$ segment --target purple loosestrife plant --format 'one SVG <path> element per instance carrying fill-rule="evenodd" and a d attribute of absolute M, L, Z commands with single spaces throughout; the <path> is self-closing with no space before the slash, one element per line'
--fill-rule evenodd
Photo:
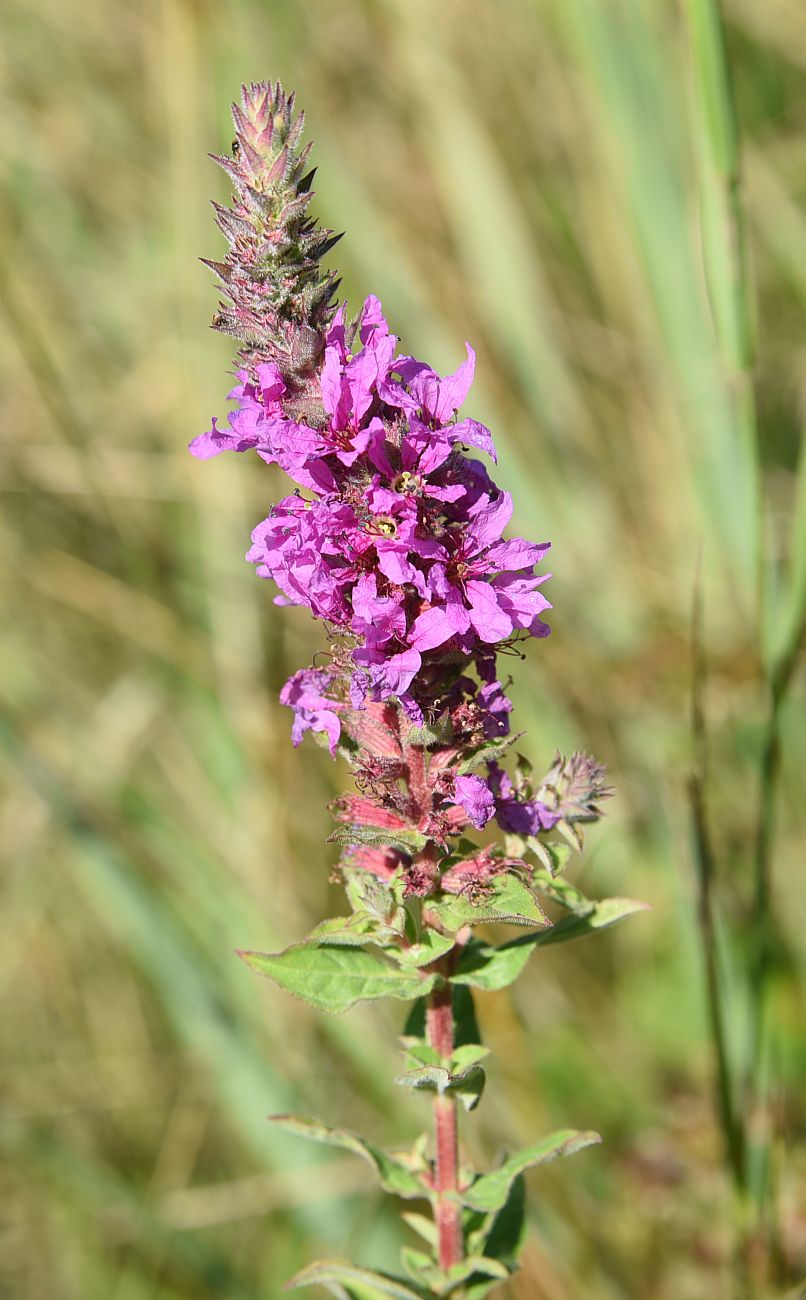
<path fill-rule="evenodd" d="M 484 1085 L 483 1057 L 471 992 L 502 989 L 520 975 L 534 949 L 607 927 L 641 906 L 629 899 L 589 900 L 563 878 L 563 868 L 609 794 L 602 768 L 585 754 L 557 758 L 539 781 L 523 758 L 501 765 L 516 740 L 497 656 L 524 638 L 546 636 L 543 560 L 549 544 L 505 537 L 513 502 L 489 475 L 497 454 L 488 428 L 462 413 L 474 376 L 474 352 L 447 378 L 399 349 L 377 298 L 369 296 L 355 319 L 334 298 L 338 283 L 321 262 L 336 240 L 309 215 L 312 173 L 301 140 L 303 117 L 278 83 L 243 87 L 231 157 L 216 158 L 235 186 L 232 207 L 215 211 L 230 248 L 223 262 L 211 262 L 227 296 L 212 324 L 240 341 L 232 412 L 190 445 L 199 459 L 247 449 L 280 466 L 295 486 L 254 530 L 248 558 L 274 587 L 278 605 L 305 605 L 324 625 L 329 645 L 327 667 L 300 667 L 279 697 L 293 712 L 292 739 L 296 746 L 309 730 L 351 766 L 356 789 L 332 807 L 349 913 L 322 921 L 308 937 L 277 954 L 241 953 L 251 967 L 324 1012 L 342 1013 L 359 1001 L 390 997 L 413 1003 L 402 1040 L 406 1063 L 397 1083 L 432 1096 L 433 1140 L 420 1139 L 406 1153 L 387 1153 L 354 1134 L 295 1116 L 273 1117 L 285 1129 L 365 1156 L 390 1194 L 431 1204 L 432 1216 L 407 1215 L 423 1244 L 402 1251 L 407 1280 L 337 1260 L 314 1263 L 289 1285 L 322 1284 L 341 1297 L 484 1297 L 514 1271 L 523 1233 L 523 1171 L 598 1141 L 596 1133 L 566 1130 L 539 1141 L 485 1174 L 460 1163 L 456 1110 L 476 1108 Z M 497 922 L 523 929 L 521 936 L 496 942 L 478 929 Z M 484 846 L 471 834 L 484 829 Z"/>

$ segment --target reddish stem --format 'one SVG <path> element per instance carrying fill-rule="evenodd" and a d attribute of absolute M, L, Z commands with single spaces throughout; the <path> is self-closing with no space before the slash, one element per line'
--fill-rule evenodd
<path fill-rule="evenodd" d="M 421 746 L 410 745 L 404 738 L 403 743 L 403 754 L 407 769 L 407 783 L 412 803 L 413 818 L 418 824 L 425 821 L 433 806 L 433 793 L 429 780 L 425 749 Z"/>
<path fill-rule="evenodd" d="M 456 1102 L 449 1094 L 435 1096 L 433 1105 L 435 1130 L 434 1215 L 437 1230 L 440 1267 L 446 1271 L 461 1261 L 463 1256 L 460 1204 L 458 1198 L 458 1142 Z M 449 1061 L 453 1051 L 453 1011 L 451 985 L 446 982 L 443 987 L 436 990 L 431 996 L 427 1010 L 427 1027 L 428 1041 L 439 1053 L 444 1062 Z"/>

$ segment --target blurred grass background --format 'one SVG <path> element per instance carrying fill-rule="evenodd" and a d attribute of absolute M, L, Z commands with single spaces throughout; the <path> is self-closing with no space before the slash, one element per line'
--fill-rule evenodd
<path fill-rule="evenodd" d="M 6 0 L 0 22 L 2 494 L 2 899 L 0 957 L 4 1169 L 0 1178 L 0 1294 L 19 1300 L 243 1300 L 279 1295 L 283 1279 L 317 1252 L 356 1252 L 368 1263 L 388 1262 L 399 1228 L 364 1168 L 271 1132 L 267 1112 L 294 1108 L 404 1143 L 427 1122 L 422 1103 L 395 1090 L 397 1015 L 367 1008 L 327 1021 L 249 974 L 232 949 L 283 946 L 340 903 L 328 879 L 326 804 L 345 777 L 314 745 L 293 753 L 276 689 L 320 644 L 303 611 L 278 612 L 243 556 L 251 528 L 282 486 L 257 458 L 192 462 L 184 444 L 224 411 L 231 347 L 207 328 L 217 293 L 197 257 L 221 252 L 206 201 L 227 191 L 205 152 L 229 147 L 228 105 L 243 80 L 277 77 L 297 89 L 315 146 L 319 216 L 347 234 L 337 257 L 351 305 L 377 291 L 406 347 L 451 370 L 470 338 L 480 354 L 471 412 L 493 427 L 523 532 L 553 541 L 554 635 L 514 667 L 516 707 L 538 765 L 558 747 L 588 746 L 609 764 L 618 795 L 579 872 L 587 891 L 639 895 L 655 910 L 595 942 L 545 951 L 513 992 L 482 999 L 482 1026 L 494 1053 L 488 1096 L 464 1136 L 479 1161 L 564 1124 L 601 1129 L 604 1145 L 530 1179 L 530 1247 L 510 1295 L 535 1300 L 728 1300 L 746 1285 L 735 1265 L 736 1203 L 713 1101 L 714 1072 L 689 804 L 692 599 L 700 572 L 714 928 L 730 1069 L 751 1098 L 746 1127 L 768 1162 L 750 1190 L 775 1249 L 760 1295 L 795 1295 L 806 1274 L 804 927 L 804 692 L 796 655 L 806 582 L 806 474 L 798 472 L 806 393 L 806 18 L 793 0 L 725 0 L 725 19 L 741 140 L 751 327 L 730 241 L 731 174 L 721 172 L 719 99 L 709 103 L 704 9 L 651 0 L 343 0 L 144 0 Z M 760 982 L 766 1008 L 760 1053 L 748 1035 Z M 758 917 L 771 891 L 769 942 L 758 958 Z"/>

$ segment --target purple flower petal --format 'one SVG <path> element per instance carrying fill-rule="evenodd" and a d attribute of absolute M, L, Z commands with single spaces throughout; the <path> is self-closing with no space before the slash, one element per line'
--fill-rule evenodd
<path fill-rule="evenodd" d="M 497 542 L 488 549 L 486 558 L 490 563 L 491 569 L 506 570 L 512 571 L 532 568 L 541 561 L 550 548 L 550 543 L 540 544 L 532 543 L 520 538 Z"/>
<path fill-rule="evenodd" d="M 502 491 L 498 497 L 481 505 L 475 512 L 468 534 L 467 556 L 473 556 L 500 540 L 512 514 L 513 507 L 511 494 Z"/>
<path fill-rule="evenodd" d="M 490 456 L 494 463 L 497 463 L 497 453 L 489 429 L 474 419 L 466 419 L 450 427 L 451 438 L 454 442 L 459 441 L 474 447 L 484 452 Z"/>
<path fill-rule="evenodd" d="M 455 635 L 463 633 L 470 626 L 470 617 L 462 605 L 453 602 L 450 606 L 442 607 L 434 606 L 420 614 L 415 620 L 409 638 L 409 643 L 420 652 L 436 648 L 452 639 Z"/>
<path fill-rule="evenodd" d="M 510 636 L 513 630 L 513 621 L 499 604 L 496 591 L 489 583 L 474 580 L 467 583 L 467 591 L 470 602 L 470 620 L 482 641 L 492 643 L 503 640 Z"/>
<path fill-rule="evenodd" d="M 456 802 L 464 807 L 472 824 L 478 829 L 482 829 L 495 813 L 495 799 L 487 783 L 480 776 L 472 775 L 457 776 L 455 780 L 455 794 Z"/>

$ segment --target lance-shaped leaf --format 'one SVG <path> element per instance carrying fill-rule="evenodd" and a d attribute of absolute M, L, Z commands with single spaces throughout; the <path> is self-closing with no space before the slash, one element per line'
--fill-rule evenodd
<path fill-rule="evenodd" d="M 499 1260 L 512 1270 L 517 1266 L 516 1262 L 524 1241 L 525 1233 L 525 1180 L 522 1173 L 515 1177 L 510 1186 L 506 1201 L 493 1217 L 487 1216 L 486 1224 L 481 1241 L 480 1248 L 485 1256 Z"/>
<path fill-rule="evenodd" d="M 328 838 L 328 843 L 336 843 L 346 845 L 365 845 L 397 849 L 412 855 L 420 852 L 427 842 L 427 837 L 418 831 L 405 829 L 394 830 L 372 826 L 350 824 L 337 826 Z"/>
<path fill-rule="evenodd" d="M 567 910 L 580 915 L 587 915 L 596 909 L 597 903 L 586 896 L 565 878 L 561 877 L 556 878 L 547 870 L 535 869 L 531 877 L 531 885 L 541 897 L 546 898 Z"/>
<path fill-rule="evenodd" d="M 431 1288 L 431 1277 L 436 1269 L 432 1256 L 412 1247 L 404 1246 L 401 1250 L 401 1260 L 410 1278 L 418 1284 L 423 1284 L 430 1292 Z"/>
<path fill-rule="evenodd" d="M 634 914 L 651 910 L 650 905 L 642 901 L 628 898 L 614 897 L 595 902 L 589 912 L 569 916 L 556 923 L 546 932 L 534 937 L 541 945 L 564 942 L 573 939 L 583 937 L 593 932 L 606 929 Z M 533 938 L 531 935 L 513 941 L 514 945 Z"/>
<path fill-rule="evenodd" d="M 348 899 L 358 914 L 366 913 L 382 925 L 394 931 L 402 936 L 406 929 L 406 913 L 401 901 L 403 885 L 401 880 L 394 878 L 388 881 L 380 879 L 369 871 L 343 866 L 341 872 Z"/>
<path fill-rule="evenodd" d="M 447 1282 L 454 1285 L 468 1280 L 476 1275 L 499 1280 L 506 1280 L 511 1272 L 503 1265 L 499 1261 L 478 1255 L 467 1256 L 464 1261 L 448 1271 L 445 1277 Z"/>
<path fill-rule="evenodd" d="M 480 1177 L 463 1193 L 462 1200 L 471 1208 L 483 1211 L 498 1211 L 506 1204 L 512 1182 L 527 1169 L 544 1164 L 560 1156 L 567 1156 L 601 1141 L 600 1135 L 592 1131 L 562 1130 L 523 1150 L 510 1158 L 496 1170 Z"/>
<path fill-rule="evenodd" d="M 458 1096 L 466 1110 L 472 1111 L 478 1104 L 486 1082 L 485 1071 L 477 1066 L 472 1066 L 460 1073 L 452 1074 L 447 1068 L 439 1066 L 425 1066 L 396 1077 L 395 1083 L 418 1090 L 431 1091 L 440 1094 L 451 1092 Z"/>
<path fill-rule="evenodd" d="M 359 947 L 310 943 L 302 943 L 290 947 L 278 953 L 240 952 L 240 956 L 253 970 L 270 978 L 286 991 L 319 1009 L 333 1013 L 343 1012 L 358 1002 L 388 997 L 403 1000 L 419 998 L 431 991 L 439 977 L 434 973 L 427 975 L 416 969 L 410 970 L 391 963 L 381 954 Z"/>
<path fill-rule="evenodd" d="M 410 1275 L 415 1282 L 428 1288 L 428 1295 L 452 1296 L 461 1285 L 473 1279 L 478 1283 L 486 1279 L 486 1288 L 474 1292 L 475 1296 L 484 1295 L 492 1287 L 493 1281 L 506 1280 L 512 1272 L 499 1261 L 476 1254 L 468 1255 L 463 1261 L 445 1272 L 427 1254 L 405 1247 L 402 1252 L 403 1261 Z M 463 1286 L 460 1293 L 463 1298 L 466 1293 Z"/>
<path fill-rule="evenodd" d="M 396 948 L 393 954 L 395 960 L 403 966 L 418 967 L 429 964 L 445 954 L 454 946 L 454 935 L 444 935 L 434 930 L 424 929 L 417 943 L 412 943 L 406 948 Z"/>
<path fill-rule="evenodd" d="M 406 742 L 410 745 L 420 748 L 427 748 L 433 746 L 444 746 L 449 744 L 453 737 L 454 731 L 453 725 L 448 717 L 438 719 L 433 725 L 426 725 L 422 727 L 413 727 L 406 733 Z"/>
<path fill-rule="evenodd" d="M 541 908 L 534 893 L 523 879 L 513 872 L 507 872 L 491 879 L 480 896 L 474 900 L 463 894 L 445 895 L 437 903 L 429 903 L 428 909 L 439 921 L 442 927 L 454 932 L 463 927 L 493 922 L 502 922 L 533 927 L 547 927 L 550 923 Z"/>
<path fill-rule="evenodd" d="M 609 927 L 631 915 L 648 909 L 648 905 L 637 900 L 622 898 L 605 899 L 594 904 L 591 911 L 583 915 L 573 914 L 559 921 L 549 929 L 525 935 L 499 946 L 473 941 L 464 949 L 452 982 L 477 988 L 486 991 L 494 991 L 509 986 L 521 973 L 535 947 L 575 939 Z"/>
<path fill-rule="evenodd" d="M 438 1246 L 438 1235 L 437 1228 L 432 1218 L 415 1212 L 406 1211 L 402 1213 L 401 1217 L 413 1231 L 415 1231 L 435 1252 Z"/>
<path fill-rule="evenodd" d="M 335 1296 L 340 1297 L 346 1294 L 360 1300 L 421 1300 L 429 1294 L 420 1288 L 414 1289 L 409 1283 L 389 1275 L 373 1272 L 354 1265 L 349 1262 L 336 1259 L 319 1261 L 301 1270 L 284 1286 L 286 1291 L 316 1284 L 327 1286 Z"/>
<path fill-rule="evenodd" d="M 486 763 L 495 761 L 504 756 L 511 746 L 517 742 L 525 733 L 519 732 L 508 736 L 490 739 L 482 744 L 468 755 L 457 765 L 456 769 L 459 774 L 465 774 Z"/>
<path fill-rule="evenodd" d="M 348 1130 L 330 1127 L 311 1119 L 295 1115 L 281 1114 L 268 1117 L 271 1122 L 286 1131 L 311 1141 L 349 1151 L 361 1157 L 373 1168 L 384 1190 L 406 1199 L 423 1198 L 427 1192 L 414 1169 L 408 1167 L 404 1160 L 414 1165 L 416 1161 L 410 1157 L 386 1152 L 371 1142 Z"/>
<path fill-rule="evenodd" d="M 484 1300 L 498 1285 L 498 1280 L 486 1278 L 478 1282 L 471 1281 L 467 1284 L 463 1293 L 463 1300 Z"/>
<path fill-rule="evenodd" d="M 307 939 L 331 945 L 362 946 L 380 943 L 395 936 L 397 932 L 367 912 L 361 911 L 348 916 L 328 918 L 317 925 Z"/>
<path fill-rule="evenodd" d="M 477 1043 L 458 1046 L 448 1061 L 443 1060 L 435 1048 L 417 1038 L 403 1039 L 407 1052 L 408 1063 L 413 1067 L 394 1080 L 398 1085 L 442 1094 L 450 1092 L 457 1094 L 468 1111 L 474 1110 L 479 1101 L 485 1085 L 485 1073 L 478 1064 L 489 1054 L 489 1050 Z"/>

